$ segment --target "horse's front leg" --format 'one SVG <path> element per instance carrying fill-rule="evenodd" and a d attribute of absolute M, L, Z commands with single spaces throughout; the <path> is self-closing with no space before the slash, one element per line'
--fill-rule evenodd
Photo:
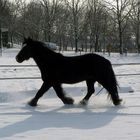
<path fill-rule="evenodd" d="M 74 101 L 71 97 L 67 97 L 63 90 L 61 86 L 61 84 L 60 84 L 53 86 L 53 87 L 57 95 L 62 101 L 64 104 L 73 104 L 74 102 Z"/>
<path fill-rule="evenodd" d="M 42 95 L 52 86 L 50 86 L 44 82 L 41 87 L 38 91 L 34 98 L 28 103 L 30 106 L 37 106 L 37 103 L 40 97 L 44 96 Z"/>

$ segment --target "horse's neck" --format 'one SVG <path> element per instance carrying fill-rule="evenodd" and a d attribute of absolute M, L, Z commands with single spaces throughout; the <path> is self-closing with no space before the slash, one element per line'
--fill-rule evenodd
<path fill-rule="evenodd" d="M 41 70 L 42 66 L 48 66 L 52 64 L 52 63 L 57 61 L 57 57 L 58 58 L 62 56 L 61 54 L 58 54 L 54 52 L 49 51 L 51 52 L 43 51 L 41 52 L 37 51 L 39 52 L 35 52 L 33 58 L 36 63 Z"/>
<path fill-rule="evenodd" d="M 33 58 L 34 60 L 37 64 L 37 65 L 42 64 L 43 64 L 45 60 L 47 62 L 49 58 L 47 54 L 45 55 L 44 51 L 43 53 L 38 53 L 34 54 Z"/>

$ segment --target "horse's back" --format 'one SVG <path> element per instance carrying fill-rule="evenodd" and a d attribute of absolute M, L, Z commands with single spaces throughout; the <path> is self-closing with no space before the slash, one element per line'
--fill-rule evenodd
<path fill-rule="evenodd" d="M 81 55 L 80 56 L 68 57 L 65 58 L 66 60 L 71 62 L 74 63 L 74 62 L 80 64 L 81 63 L 82 64 L 91 65 L 92 66 L 93 65 L 98 66 L 102 65 L 102 66 L 106 65 L 105 66 L 111 65 L 110 61 L 105 58 L 104 57 L 97 54 L 91 53 L 87 54 Z"/>
<path fill-rule="evenodd" d="M 103 57 L 97 54 L 94 54 L 91 53 L 87 54 L 78 56 L 70 57 L 65 57 L 63 58 L 64 60 L 60 62 L 61 64 L 59 68 L 61 69 L 61 68 L 69 72 L 72 71 L 74 73 L 78 73 L 91 75 L 95 75 L 100 73 L 101 74 L 105 73 L 105 71 L 111 67 L 111 65 L 110 61 Z M 59 63 L 58 60 L 57 63 Z"/>

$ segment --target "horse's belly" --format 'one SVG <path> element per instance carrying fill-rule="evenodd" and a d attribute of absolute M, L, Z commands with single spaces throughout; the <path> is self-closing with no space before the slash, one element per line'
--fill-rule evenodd
<path fill-rule="evenodd" d="M 62 75 L 58 80 L 60 83 L 72 84 L 84 81 L 88 79 L 92 79 L 92 76 L 86 75 L 77 75 L 79 74 L 75 75 L 72 75 L 68 74 L 68 75 L 63 77 Z"/>
<path fill-rule="evenodd" d="M 73 79 L 67 80 L 67 79 L 63 81 L 62 82 L 62 83 L 67 84 L 73 84 L 81 82 L 87 80 L 85 79 Z"/>
<path fill-rule="evenodd" d="M 82 69 L 82 68 L 79 70 L 75 70 L 73 67 L 73 71 L 71 68 L 71 70 L 67 69 L 63 70 L 64 69 L 60 70 L 58 70 L 54 69 L 57 71 L 52 71 L 46 74 L 47 75 L 41 75 L 45 77 L 44 78 L 42 77 L 44 80 L 49 81 L 53 84 L 54 82 L 54 84 L 57 83 L 61 83 L 72 84 L 84 81 L 89 79 L 93 79 L 94 78 L 92 73 L 91 70 L 87 69 Z"/>

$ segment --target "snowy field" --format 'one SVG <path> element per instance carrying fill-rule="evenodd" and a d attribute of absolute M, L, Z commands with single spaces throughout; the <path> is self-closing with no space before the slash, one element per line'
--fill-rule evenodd
<path fill-rule="evenodd" d="M 52 88 L 40 99 L 37 107 L 31 107 L 26 104 L 35 94 L 40 87 L 42 83 L 41 79 L 27 80 L 24 79 L 20 80 L 0 80 L 0 140 L 140 140 L 140 76 L 139 75 L 129 76 L 121 76 L 123 77 L 116 76 L 120 87 L 119 92 L 121 98 L 123 98 L 123 105 L 115 107 L 107 98 L 106 90 L 103 90 L 101 94 L 97 96 L 93 95 L 90 100 L 87 106 L 82 106 L 78 105 L 79 101 L 83 98 L 86 92 L 86 88 L 84 82 L 72 85 L 63 85 L 68 94 L 75 99 L 75 105 L 68 106 L 64 106 L 60 100 L 56 96 Z M 39 77 L 40 75 L 38 68 L 34 67 L 9 67 L 0 67 L 0 78 L 15 77 Z M 110 58 L 107 54 L 104 57 L 108 58 L 112 63 L 140 63 L 140 56 L 137 54 L 130 54 L 126 57 L 118 54 L 111 54 Z M 3 56 L 0 59 L 0 65 L 19 65 L 15 60 L 15 56 L 19 50 L 13 49 L 11 50 L 4 50 Z M 140 73 L 140 65 L 121 65 L 112 67 L 117 75 L 129 73 L 133 74 Z M 25 65 L 34 65 L 33 59 L 28 61 L 21 64 Z M 96 94 L 100 88 L 96 83 Z M 67 53 L 64 55 L 75 55 L 71 52 Z"/>

